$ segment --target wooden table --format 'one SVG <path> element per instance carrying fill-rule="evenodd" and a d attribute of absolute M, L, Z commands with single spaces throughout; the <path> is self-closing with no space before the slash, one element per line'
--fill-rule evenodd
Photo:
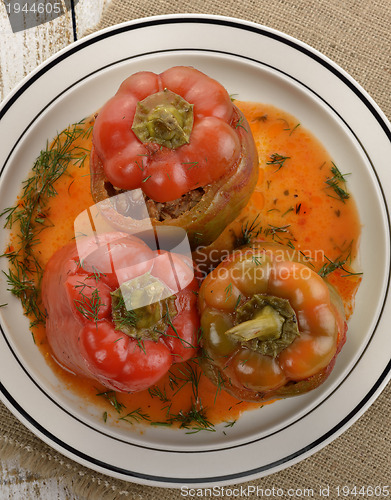
<path fill-rule="evenodd" d="M 74 41 L 84 36 L 87 31 L 95 27 L 99 21 L 105 8 L 109 5 L 111 0 L 5 0 L 5 3 L 0 2 L 0 101 L 4 99 L 21 80 L 41 63 L 54 54 Z M 13 32 L 10 20 L 17 24 L 17 29 L 23 21 L 27 26 L 41 20 L 42 15 L 38 13 L 18 11 L 25 5 L 30 5 L 34 4 L 39 5 L 52 5 L 46 14 L 47 22 L 22 30 Z M 53 8 L 60 9 L 64 13 L 54 18 Z"/>
<path fill-rule="evenodd" d="M 38 65 L 54 54 L 74 41 L 82 37 L 97 25 L 105 8 L 109 5 L 110 0 L 9 0 L 0 3 L 0 101 L 6 98 L 25 76 L 35 69 Z M 19 468 L 14 460 L 0 463 L 0 500 L 28 498 L 38 498 L 42 500 L 72 500 L 76 498 L 63 486 L 58 478 L 41 478 L 33 475 L 28 471 Z M 35 4 L 37 9 L 39 3 L 46 8 L 39 8 L 42 12 L 31 12 L 34 7 L 27 12 L 27 7 L 23 10 L 23 5 L 30 7 Z M 54 10 L 64 12 L 58 16 Z M 47 22 L 32 26 L 42 20 Z M 47 9 L 49 3 L 53 5 Z"/>

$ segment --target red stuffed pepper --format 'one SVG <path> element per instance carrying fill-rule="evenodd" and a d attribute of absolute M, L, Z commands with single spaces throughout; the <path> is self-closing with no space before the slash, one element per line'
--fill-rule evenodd
<path fill-rule="evenodd" d="M 203 334 L 202 339 L 205 372 L 214 383 L 240 399 L 251 401 L 264 401 L 274 398 L 292 396 L 306 392 L 318 386 L 326 379 L 334 365 L 336 357 L 344 342 L 347 328 L 342 303 L 337 293 L 292 250 L 279 244 L 260 243 L 236 252 L 209 274 L 200 288 L 199 301 Z"/>
<path fill-rule="evenodd" d="M 113 232 L 83 239 L 69 244 L 55 253 L 46 266 L 42 286 L 43 302 L 47 312 L 46 330 L 48 341 L 59 363 L 75 373 L 97 380 L 109 389 L 127 392 L 141 391 L 156 383 L 169 369 L 173 363 L 189 360 L 195 354 L 199 322 L 196 306 L 198 284 L 193 272 L 192 263 L 186 258 L 178 254 L 162 251 L 153 251 L 141 240 L 128 234 Z"/>
<path fill-rule="evenodd" d="M 145 71 L 134 74 L 124 81 L 117 92 L 98 113 L 93 130 L 93 147 L 90 158 L 92 191 L 95 202 L 100 202 L 110 197 L 119 197 L 107 209 L 107 216 L 117 227 L 127 230 L 130 226 L 142 194 L 154 225 L 165 224 L 182 227 L 187 231 L 192 248 L 212 243 L 227 225 L 238 215 L 249 199 L 257 181 L 258 173 L 258 157 L 252 134 L 243 114 L 232 102 L 227 92 L 222 85 L 194 68 L 180 66 L 171 68 L 160 74 Z"/>

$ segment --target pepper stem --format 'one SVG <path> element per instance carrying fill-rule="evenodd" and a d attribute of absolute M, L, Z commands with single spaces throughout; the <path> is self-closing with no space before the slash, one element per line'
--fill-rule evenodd
<path fill-rule="evenodd" d="M 160 336 L 167 329 L 170 318 L 176 317 L 177 311 L 175 305 L 175 297 L 163 282 L 149 273 L 123 283 L 117 290 L 111 293 L 112 301 L 112 316 L 116 329 L 134 338 L 141 339 L 148 339 L 157 340 Z"/>
<path fill-rule="evenodd" d="M 175 149 L 185 144 L 189 143 L 191 133 L 193 126 L 193 105 L 189 103 L 179 95 L 165 88 L 164 90 L 150 95 L 143 100 L 137 103 L 132 129 L 135 134 L 142 143 L 156 143 L 164 146 L 170 149 Z"/>
<path fill-rule="evenodd" d="M 254 315 L 253 319 L 246 321 L 235 326 L 227 331 L 226 334 L 231 335 L 239 341 L 245 342 L 256 338 L 262 340 L 275 340 L 280 338 L 282 333 L 282 327 L 285 320 L 274 308 L 269 305 L 267 305 Z"/>
<path fill-rule="evenodd" d="M 255 294 L 245 303 L 237 307 L 235 315 L 235 325 L 226 332 L 235 341 L 244 343 L 246 348 L 264 355 L 275 357 L 286 348 L 300 335 L 296 315 L 288 300 L 273 296 L 259 294 Z"/>

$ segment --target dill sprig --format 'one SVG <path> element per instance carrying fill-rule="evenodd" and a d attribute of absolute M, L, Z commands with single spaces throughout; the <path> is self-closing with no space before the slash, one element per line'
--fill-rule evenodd
<path fill-rule="evenodd" d="M 289 135 L 293 135 L 292 134 L 300 125 L 300 123 L 297 123 L 290 131 Z"/>
<path fill-rule="evenodd" d="M 197 161 L 191 161 L 187 162 L 182 162 L 183 165 L 188 165 L 187 170 L 190 170 L 195 167 L 199 166 L 199 162 Z"/>
<path fill-rule="evenodd" d="M 78 291 L 80 299 L 74 299 L 74 303 L 75 307 L 80 313 L 84 317 L 88 320 L 92 321 L 96 323 L 98 322 L 100 308 L 106 304 L 102 304 L 98 288 L 92 286 L 84 282 L 80 281 L 75 287 Z M 86 294 L 85 291 L 86 288 L 92 290 L 91 294 Z"/>
<path fill-rule="evenodd" d="M 334 272 L 335 270 L 340 269 L 346 273 L 340 277 L 363 275 L 361 272 L 353 272 L 349 270 L 346 266 L 352 264 L 352 253 L 353 245 L 354 241 L 352 240 L 342 252 L 340 256 L 333 261 L 326 256 L 325 257 L 326 261 L 320 269 L 319 268 L 318 274 L 323 278 Z"/>
<path fill-rule="evenodd" d="M 227 302 L 232 295 L 232 283 L 230 282 L 225 289 L 225 302 Z"/>
<path fill-rule="evenodd" d="M 245 122 L 244 116 L 240 116 L 239 120 L 238 121 L 235 126 L 235 128 L 239 128 L 239 127 L 246 131 L 247 133 L 247 128 L 245 127 L 243 123 Z"/>
<path fill-rule="evenodd" d="M 289 224 L 281 226 L 277 226 L 269 224 L 267 228 L 264 229 L 264 233 L 266 237 L 267 236 L 271 235 L 273 241 L 277 240 L 281 241 L 282 239 L 280 235 L 282 234 L 280 233 L 288 233 L 290 225 Z"/>
<path fill-rule="evenodd" d="M 169 306 L 167 302 L 165 303 L 166 309 L 166 311 L 163 317 L 168 326 L 171 327 L 171 328 L 174 333 L 173 335 L 168 333 L 167 330 L 163 331 L 159 331 L 155 329 L 156 332 L 164 336 L 164 337 L 175 338 L 179 340 L 182 345 L 186 348 L 190 348 L 197 349 L 197 345 L 194 345 L 180 336 L 174 324 L 173 324 L 169 309 Z"/>
<path fill-rule="evenodd" d="M 83 120 L 64 130 L 55 137 L 51 144 L 47 144 L 34 163 L 31 174 L 23 183 L 22 192 L 17 205 L 4 209 L 0 216 L 7 218 L 4 227 L 13 230 L 16 225 L 18 242 L 18 249 L 3 255 L 9 259 L 10 269 L 8 273 L 4 273 L 7 279 L 8 290 L 20 299 L 26 315 L 31 318 L 31 326 L 44 322 L 45 318 L 40 301 L 40 287 L 43 270 L 34 253 L 34 248 L 39 242 L 39 234 L 46 228 L 52 226 L 47 208 L 49 199 L 57 195 L 55 183 L 66 171 L 71 163 L 81 168 L 89 154 L 89 150 L 77 144 L 77 140 L 86 139 L 91 135 L 92 125 L 86 128 Z"/>
<path fill-rule="evenodd" d="M 130 327 L 135 328 L 137 324 L 137 312 L 133 309 L 128 309 L 123 296 L 121 290 L 111 293 L 111 296 L 116 299 L 112 301 L 112 311 L 116 328 L 116 330 L 122 331 L 126 331 L 126 328 Z"/>
<path fill-rule="evenodd" d="M 14 265 L 8 272 L 4 271 L 3 272 L 6 277 L 9 291 L 21 301 L 26 315 L 33 318 L 31 322 L 31 326 L 34 326 L 45 321 L 46 316 L 43 310 L 40 306 L 41 303 L 36 284 L 36 282 L 32 277 L 31 273 L 23 268 L 22 266 Z"/>
<path fill-rule="evenodd" d="M 286 161 L 291 158 L 289 156 L 285 156 L 278 153 L 273 153 L 269 156 L 270 160 L 266 162 L 266 165 L 274 165 L 278 166 L 276 172 L 280 170 L 284 165 Z"/>
<path fill-rule="evenodd" d="M 164 386 L 163 390 L 159 388 L 161 387 L 156 386 L 153 386 L 147 389 L 151 397 L 152 398 L 157 397 L 160 401 L 165 402 L 169 402 L 170 400 L 171 399 L 167 396 L 166 389 Z"/>
<path fill-rule="evenodd" d="M 170 386 L 172 390 L 176 389 L 172 396 L 174 396 L 181 390 L 189 383 L 191 384 L 194 398 L 197 401 L 199 398 L 199 386 L 200 380 L 202 375 L 201 370 L 197 370 L 196 362 L 193 358 L 193 360 L 187 362 L 178 368 L 178 374 L 174 374 L 171 370 L 169 373 Z"/>
<path fill-rule="evenodd" d="M 207 409 L 202 404 L 199 394 L 199 386 L 202 375 L 202 372 L 198 365 L 197 360 L 193 358 L 178 369 L 176 374 L 169 372 L 170 385 L 171 389 L 175 391 L 173 397 L 184 387 L 191 383 L 192 392 L 193 394 L 192 403 L 190 409 L 186 411 L 182 410 L 175 414 L 171 413 L 171 404 L 167 408 L 166 421 L 171 424 L 178 423 L 180 428 L 188 429 L 187 434 L 193 434 L 204 430 L 208 431 L 215 432 L 214 424 L 207 420 Z"/>
<path fill-rule="evenodd" d="M 347 269 L 346 264 L 348 260 L 347 258 L 344 259 L 340 257 L 333 261 L 326 256 L 325 257 L 327 262 L 322 266 L 318 272 L 319 275 L 323 278 L 334 272 L 335 270 L 339 269 L 343 270 L 346 274 L 340 276 L 342 277 L 362 275 L 362 272 L 353 272 Z"/>
<path fill-rule="evenodd" d="M 131 424 L 140 422 L 141 421 L 149 421 L 151 420 L 149 415 L 148 414 L 143 412 L 143 411 L 140 407 L 136 409 L 119 418 L 119 420 L 123 420 Z"/>
<path fill-rule="evenodd" d="M 225 385 L 225 381 L 222 376 L 220 372 L 218 370 L 217 374 L 217 378 L 216 391 L 214 400 L 214 404 L 216 404 L 216 401 L 218 396 Z"/>
<path fill-rule="evenodd" d="M 335 164 L 336 163 L 332 162 L 331 172 L 333 175 L 332 177 L 328 177 L 325 182 L 329 188 L 333 190 L 336 196 L 329 195 L 330 197 L 335 198 L 345 203 L 346 200 L 349 199 L 350 195 L 345 188 L 346 181 L 345 177 L 350 174 L 342 174 Z"/>
<path fill-rule="evenodd" d="M 107 400 L 114 408 L 119 414 L 123 411 L 122 410 L 126 408 L 124 404 L 118 401 L 115 391 L 111 390 L 107 391 L 101 392 L 98 392 L 95 396 L 102 397 Z"/>
<path fill-rule="evenodd" d="M 186 434 L 194 434 L 203 431 L 216 432 L 214 425 L 207 419 L 206 412 L 205 408 L 194 403 L 189 410 L 185 411 L 181 410 L 178 414 L 171 414 L 167 421 L 170 423 L 179 423 L 179 427 L 184 429 L 188 429 L 188 433 L 187 431 Z"/>
<path fill-rule="evenodd" d="M 257 266 L 262 265 L 262 260 L 259 255 L 252 255 L 252 258 L 251 259 L 253 263 Z"/>
<path fill-rule="evenodd" d="M 255 218 L 250 222 L 248 219 L 241 227 L 241 233 L 236 238 L 236 247 L 244 246 L 250 243 L 255 238 L 259 235 L 261 229 L 260 227 L 259 214 L 257 214 Z"/>

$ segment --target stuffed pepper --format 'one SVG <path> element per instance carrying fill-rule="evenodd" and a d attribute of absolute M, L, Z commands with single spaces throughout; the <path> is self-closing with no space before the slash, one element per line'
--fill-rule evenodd
<path fill-rule="evenodd" d="M 338 353 L 344 343 L 347 328 L 342 302 L 335 290 L 310 267 L 307 261 L 291 249 L 278 244 L 259 243 L 235 252 L 208 275 L 200 288 L 199 303 L 201 314 L 203 357 L 203 367 L 206 374 L 215 384 L 242 400 L 259 401 L 302 394 L 318 386 L 326 379 L 333 367 Z"/>
<path fill-rule="evenodd" d="M 252 134 L 243 114 L 233 103 L 224 87 L 216 81 L 194 68 L 178 66 L 169 69 L 160 74 L 144 71 L 132 75 L 121 84 L 117 92 L 102 108 L 97 115 L 93 130 L 93 146 L 90 159 L 92 195 L 96 203 L 112 198 L 112 203 L 105 206 L 108 218 L 119 229 L 128 230 L 137 218 L 137 207 L 140 202 L 146 202 L 149 215 L 154 225 L 167 225 L 182 227 L 187 231 L 192 248 L 212 243 L 228 224 L 235 219 L 250 198 L 258 177 L 258 157 Z"/>
<path fill-rule="evenodd" d="M 56 252 L 46 265 L 42 285 L 42 295 L 47 314 L 46 329 L 48 341 L 56 358 L 61 365 L 78 375 L 82 375 L 96 380 L 108 388 L 117 391 L 134 392 L 143 390 L 154 384 L 168 371 L 172 364 L 190 359 L 196 352 L 199 319 L 196 307 L 198 283 L 190 260 L 182 255 L 160 250 L 153 250 L 139 238 L 125 233 L 114 232 L 81 239 L 71 243 Z"/>

